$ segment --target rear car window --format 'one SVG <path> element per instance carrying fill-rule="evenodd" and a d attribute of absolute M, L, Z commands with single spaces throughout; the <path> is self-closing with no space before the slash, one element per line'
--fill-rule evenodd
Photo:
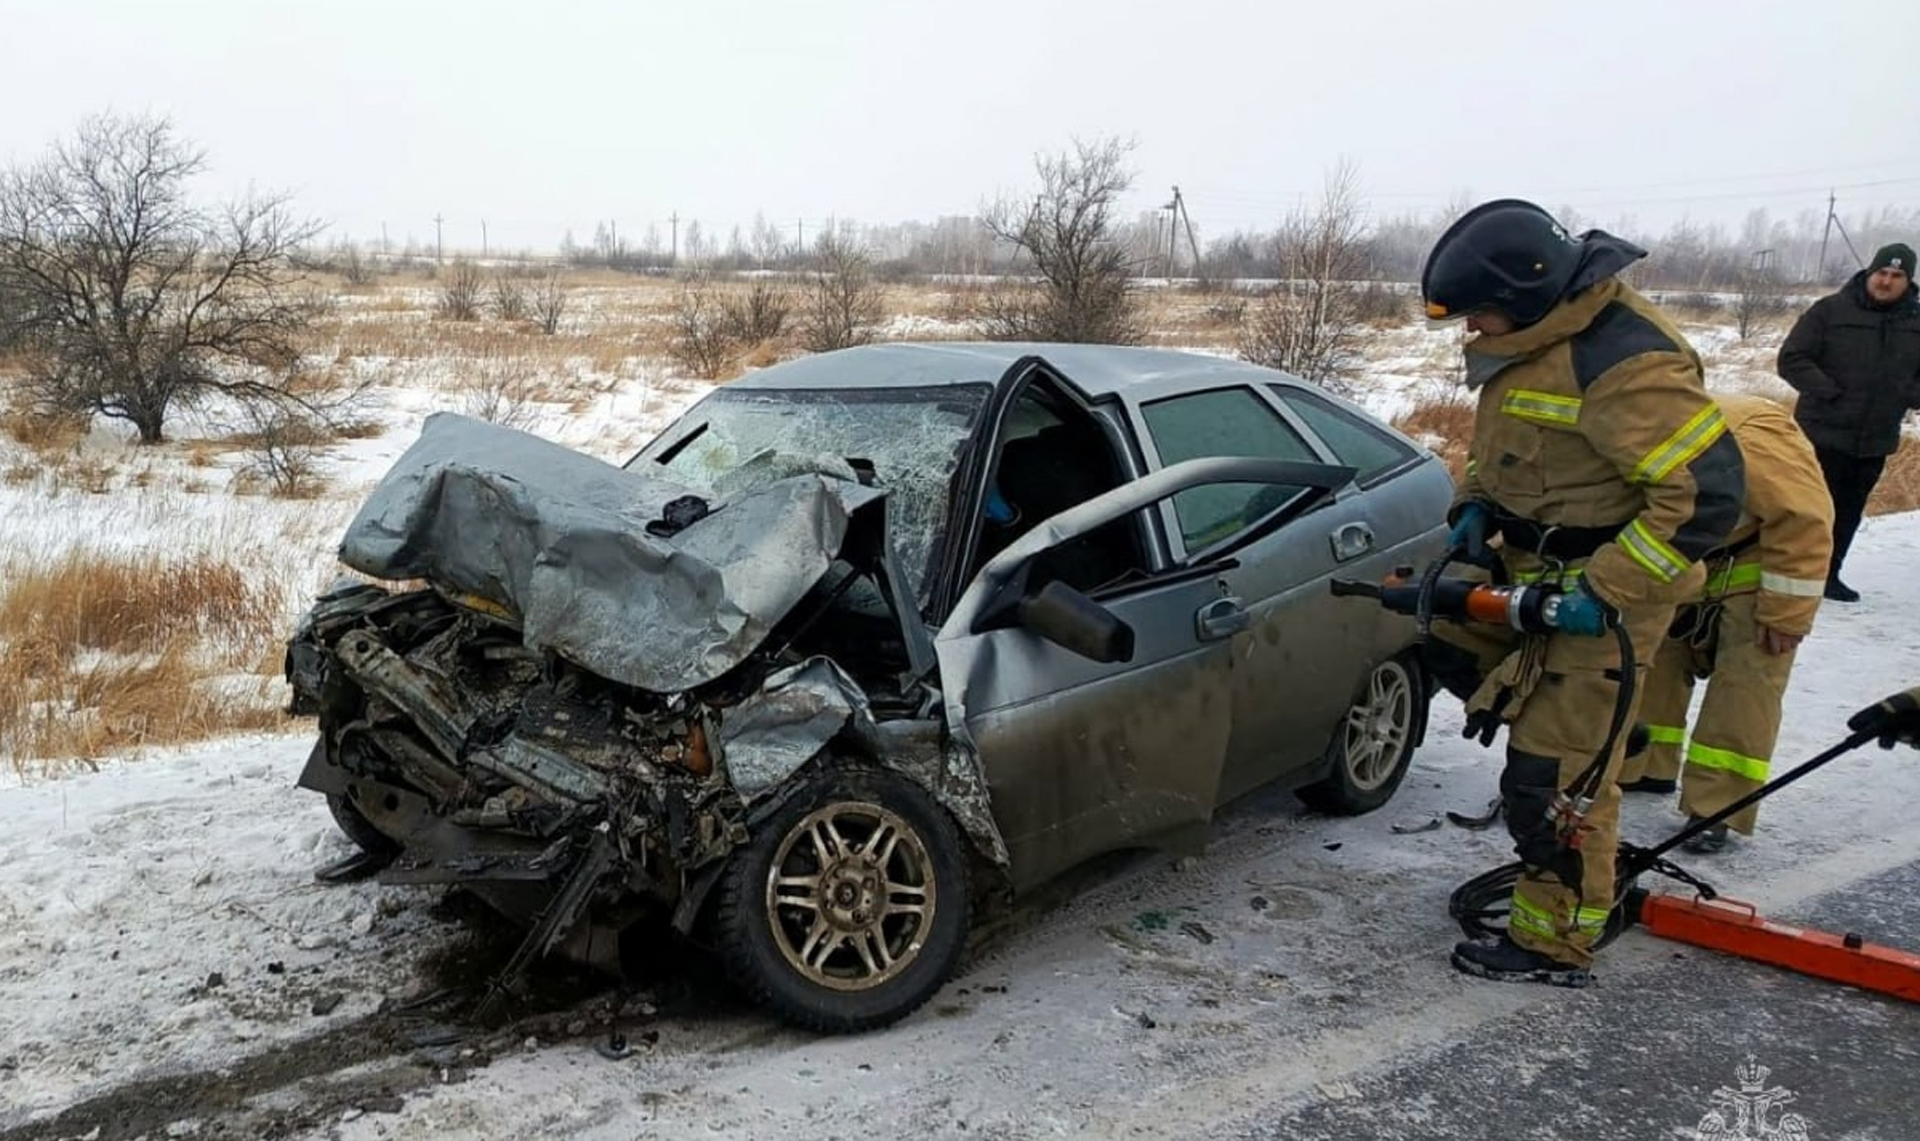
<path fill-rule="evenodd" d="M 1321 463 L 1306 440 L 1251 389 L 1234 386 L 1142 404 L 1142 415 L 1163 467 L 1190 459 L 1217 457 L 1251 457 Z M 1190 489 L 1173 496 L 1173 506 L 1186 549 L 1192 553 L 1228 539 L 1294 497 L 1302 488 L 1267 484 L 1226 483 Z"/>
<path fill-rule="evenodd" d="M 1334 453 L 1339 463 L 1356 469 L 1358 483 L 1366 485 L 1418 456 L 1412 448 L 1360 417 L 1310 392 L 1276 384 L 1272 389 L 1275 395 L 1306 423 Z"/>

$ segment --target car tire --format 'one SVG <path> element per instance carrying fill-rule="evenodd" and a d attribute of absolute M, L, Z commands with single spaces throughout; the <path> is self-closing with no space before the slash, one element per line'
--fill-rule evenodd
<path fill-rule="evenodd" d="M 1419 735 L 1426 697 L 1422 673 L 1408 656 L 1384 660 L 1372 671 L 1363 690 L 1342 719 L 1328 747 L 1329 775 L 1297 791 L 1301 799 L 1313 808 L 1334 814 L 1355 815 L 1373 810 L 1388 802 L 1405 776 Z"/>
<path fill-rule="evenodd" d="M 950 976 L 964 947 L 969 919 L 968 865 L 959 835 L 948 814 L 921 787 L 896 774 L 867 765 L 832 759 L 813 771 L 731 856 L 720 882 L 714 920 L 718 949 L 730 976 L 749 998 L 791 1022 L 819 1032 L 848 1034 L 896 1022 L 925 1003 Z"/>
<path fill-rule="evenodd" d="M 344 794 L 327 794 L 328 807 L 337 826 L 362 852 L 374 856 L 391 857 L 397 855 L 403 846 L 376 828 Z"/>

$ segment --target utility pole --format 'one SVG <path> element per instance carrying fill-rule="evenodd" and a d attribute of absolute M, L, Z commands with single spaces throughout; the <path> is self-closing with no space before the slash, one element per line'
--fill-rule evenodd
<path fill-rule="evenodd" d="M 678 218 L 677 210 L 670 215 L 671 233 L 670 265 L 677 265 L 678 258 L 677 251 Z"/>
<path fill-rule="evenodd" d="M 1173 187 L 1174 201 L 1178 215 L 1184 226 L 1193 260 L 1195 278 L 1203 277 L 1200 270 L 1201 257 L 1195 238 L 1190 216 L 1178 185 Z"/>
<path fill-rule="evenodd" d="M 381 231 L 382 235 L 381 242 L 381 251 L 384 255 L 389 252 L 389 245 L 387 224 L 384 220 L 381 224 Z"/>
<path fill-rule="evenodd" d="M 1829 204 L 1824 226 L 1819 261 L 1816 267 L 1815 281 L 1824 282 L 1825 269 L 1828 241 L 1835 215 L 1835 194 L 1830 189 Z"/>
<path fill-rule="evenodd" d="M 481 223 L 483 242 L 483 258 L 487 256 L 489 248 L 488 237 L 488 224 L 486 220 L 482 218 Z"/>
<path fill-rule="evenodd" d="M 796 254 L 800 255 L 804 255 L 805 250 L 804 235 L 804 219 L 796 219 Z"/>
<path fill-rule="evenodd" d="M 1167 214 L 1166 239 L 1165 277 L 1170 284 L 1173 278 L 1176 264 L 1177 246 L 1178 202 L 1176 189 L 1176 198 L 1160 207 Z"/>
<path fill-rule="evenodd" d="M 436 226 L 436 264 L 443 262 L 444 255 L 443 236 L 443 217 L 437 213 L 434 219 Z"/>

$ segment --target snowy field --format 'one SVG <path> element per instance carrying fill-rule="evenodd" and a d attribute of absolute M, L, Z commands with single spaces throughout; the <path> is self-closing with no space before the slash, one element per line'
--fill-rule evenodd
<path fill-rule="evenodd" d="M 922 1011 L 886 1031 L 838 1040 L 809 1037 L 741 1006 L 679 947 L 658 948 L 631 992 L 555 992 L 544 1012 L 492 1033 L 437 1022 L 434 991 L 472 980 L 476 923 L 426 888 L 315 885 L 310 870 L 346 851 L 319 797 L 292 788 L 311 741 L 304 732 L 232 738 L 113 759 L 50 777 L 0 766 L 0 1138 L 117 1137 L 485 1138 L 1266 1136 L 1274 1121 L 1335 1120 L 1328 1137 L 1480 1137 L 1422 1097 L 1381 1098 L 1366 1092 L 1405 1067 L 1445 1067 L 1493 1113 L 1522 1114 L 1493 1137 L 1689 1137 L 1713 1089 L 1745 1054 L 1780 1057 L 1779 1034 L 1728 1006 L 1706 1037 L 1657 1036 L 1636 1045 L 1675 1108 L 1648 1093 L 1642 1121 L 1524 1123 L 1528 1073 L 1559 1067 L 1584 1075 L 1585 1040 L 1555 1031 L 1519 1071 L 1463 1067 L 1456 1049 L 1511 1027 L 1615 1019 L 1670 969 L 1675 949 L 1635 932 L 1602 955 L 1596 987 L 1579 993 L 1471 982 L 1448 969 L 1446 895 L 1459 881 L 1510 858 L 1499 834 L 1423 825 L 1492 796 L 1498 756 L 1458 737 L 1458 706 L 1443 698 L 1405 786 L 1384 810 L 1355 820 L 1312 816 L 1288 795 L 1259 795 L 1223 814 L 1204 857 L 1120 859 L 1022 912 Z M 375 397 L 381 434 L 337 444 L 326 457 L 328 492 L 310 501 L 225 493 L 221 463 L 192 469 L 181 449 L 138 455 L 118 434 L 100 429 L 80 445 L 120 474 L 122 490 L 100 495 L 47 478 L 0 486 L 0 554 L 73 548 L 206 549 L 284 583 L 289 620 L 333 574 L 332 545 L 362 490 L 407 443 L 426 412 L 455 405 L 433 362 L 387 363 Z M 1782 918 L 1920 857 L 1920 757 L 1869 749 L 1841 760 L 1766 806 L 1759 836 L 1694 869 Z M 1859 705 L 1920 680 L 1920 644 L 1902 614 L 1920 552 L 1920 513 L 1869 519 L 1847 573 L 1865 601 L 1826 609 L 1799 657 L 1778 755 L 1782 765 L 1831 745 Z M 1854 1091 L 1863 1071 L 1914 1072 L 1920 1020 L 1912 1008 L 1829 987 L 1831 1017 L 1868 1023 L 1909 1046 L 1860 1060 L 1801 1050 L 1792 1078 L 1809 1121 L 1852 1122 L 1846 1137 L 1901 1138 L 1913 1104 L 1880 1108 Z M 618 361 L 586 399 L 532 409 L 531 429 L 617 462 L 702 390 L 658 362 Z M 1389 417 L 1448 383 L 1453 332 L 1412 326 L 1378 336 L 1358 399 Z M 1739 343 L 1722 329 L 1689 329 L 1721 388 L 1775 393 L 1771 341 Z M 1773 993 L 1771 975 L 1692 952 L 1706 997 Z M 1637 796 L 1627 803 L 1627 835 L 1648 842 L 1680 823 L 1670 806 Z M 924 314 L 895 322 L 903 335 L 938 335 Z M 1912 928 L 1876 935 L 1920 950 Z M 1602 1073 L 1581 1078 L 1617 1091 L 1622 1082 Z"/>

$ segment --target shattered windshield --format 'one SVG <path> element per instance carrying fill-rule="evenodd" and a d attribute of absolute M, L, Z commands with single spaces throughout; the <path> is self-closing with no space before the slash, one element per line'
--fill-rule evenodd
<path fill-rule="evenodd" d="M 677 481 L 720 497 L 738 491 L 749 466 L 778 478 L 809 470 L 853 479 L 870 470 L 872 485 L 888 490 L 889 528 L 914 595 L 924 601 L 925 586 L 947 524 L 949 484 L 960 455 L 993 389 L 985 383 L 924 388 L 772 389 L 718 389 L 685 414 L 675 427 L 630 461 L 629 468 L 667 456 L 663 465 Z"/>

